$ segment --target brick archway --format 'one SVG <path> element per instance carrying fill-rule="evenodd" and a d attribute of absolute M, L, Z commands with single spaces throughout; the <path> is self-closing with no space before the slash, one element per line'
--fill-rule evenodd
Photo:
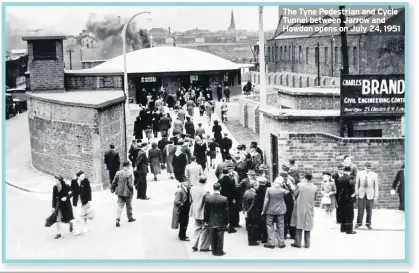
<path fill-rule="evenodd" d="M 313 86 L 317 86 L 318 84 L 318 77 L 314 77 L 313 80 Z"/>
<path fill-rule="evenodd" d="M 324 78 L 321 80 L 321 84 L 322 86 L 326 86 L 326 78 Z"/>
<path fill-rule="evenodd" d="M 334 86 L 335 84 L 335 79 L 332 79 L 331 81 L 331 85 Z"/>
<path fill-rule="evenodd" d="M 288 86 L 289 86 L 289 75 L 287 74 L 284 76 L 286 77 L 286 81 L 285 85 Z"/>
<path fill-rule="evenodd" d="M 283 74 L 280 74 L 279 79 L 280 77 L 280 85 L 283 85 Z"/>
<path fill-rule="evenodd" d="M 259 135 L 260 131 L 260 120 L 259 116 L 260 117 L 259 107 L 260 106 L 256 107 L 255 112 L 255 129 L 256 133 L 258 133 Z"/>
<path fill-rule="evenodd" d="M 292 87 L 296 88 L 294 87 L 296 87 L 295 76 L 296 75 L 292 75 Z"/>
<path fill-rule="evenodd" d="M 306 87 L 310 87 L 310 77 L 306 77 Z"/>
<path fill-rule="evenodd" d="M 303 87 L 302 81 L 302 77 L 300 75 L 298 78 L 299 86 L 300 88 Z"/>

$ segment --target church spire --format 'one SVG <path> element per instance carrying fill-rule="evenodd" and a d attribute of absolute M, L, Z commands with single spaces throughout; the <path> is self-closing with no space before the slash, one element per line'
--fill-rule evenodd
<path fill-rule="evenodd" d="M 230 31 L 235 31 L 235 24 L 233 10 L 231 10 L 231 20 L 230 25 L 228 29 Z"/>

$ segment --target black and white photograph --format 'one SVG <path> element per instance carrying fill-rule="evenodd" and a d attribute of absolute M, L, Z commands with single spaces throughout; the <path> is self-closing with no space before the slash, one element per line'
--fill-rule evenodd
<path fill-rule="evenodd" d="M 391 6 L 384 3 L 367 6 L 333 3 L 312 6 L 278 2 L 267 5 L 179 5 L 92 5 L 82 4 L 40 6 L 35 2 L 19 5 L 3 5 L 5 67 L 4 136 L 5 185 L 3 189 L 3 262 L 90 263 L 97 261 L 177 261 L 214 262 L 218 260 L 291 262 L 307 261 L 340 262 L 406 262 L 408 255 L 408 209 L 405 167 L 407 163 L 405 93 L 409 88 L 406 80 L 405 29 L 407 5 Z"/>

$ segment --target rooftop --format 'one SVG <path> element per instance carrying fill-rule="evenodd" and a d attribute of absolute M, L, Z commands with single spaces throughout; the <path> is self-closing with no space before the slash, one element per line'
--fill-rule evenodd
<path fill-rule="evenodd" d="M 124 94 L 122 90 L 97 91 L 93 90 L 88 90 L 84 91 L 74 91 L 64 92 L 38 93 L 28 92 L 27 94 L 29 98 L 33 97 L 39 100 L 74 106 L 90 108 L 103 108 L 107 106 L 112 105 L 116 103 L 124 101 Z"/>
<path fill-rule="evenodd" d="M 137 50 L 127 53 L 126 57 L 127 61 L 127 69 L 128 73 L 136 73 L 140 74 L 155 73 L 197 72 L 210 71 L 227 71 L 239 69 L 243 66 L 240 65 L 212 54 L 197 50 L 188 48 L 178 47 L 161 46 Z M 122 54 L 101 64 L 93 68 L 81 70 L 77 70 L 65 71 L 69 74 L 110 74 L 123 73 L 124 69 L 124 59 Z"/>
<path fill-rule="evenodd" d="M 22 37 L 22 40 L 26 41 L 37 40 L 64 40 L 68 38 L 65 36 L 60 35 L 56 35 L 54 36 L 28 36 Z"/>

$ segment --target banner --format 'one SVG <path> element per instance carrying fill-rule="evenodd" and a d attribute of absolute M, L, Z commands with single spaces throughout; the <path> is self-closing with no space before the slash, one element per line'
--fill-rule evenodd
<path fill-rule="evenodd" d="M 389 74 L 385 75 L 342 75 L 341 80 L 341 116 L 391 116 L 398 115 L 403 116 L 405 113 L 405 85 L 404 74 Z"/>

